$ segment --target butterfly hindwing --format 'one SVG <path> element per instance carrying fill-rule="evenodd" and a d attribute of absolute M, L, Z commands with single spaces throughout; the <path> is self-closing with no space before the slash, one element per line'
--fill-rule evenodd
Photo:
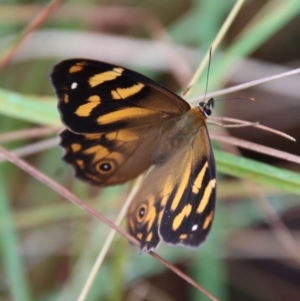
<path fill-rule="evenodd" d="M 72 165 L 75 171 L 76 176 L 81 179 L 97 185 L 105 186 L 115 184 L 123 183 L 136 177 L 150 167 L 156 159 L 157 153 L 155 153 L 155 143 L 151 140 L 145 138 L 159 130 L 154 126 L 134 129 L 124 129 L 113 132 L 93 134 L 77 134 L 72 132 L 67 129 L 61 131 L 60 136 L 61 140 L 60 144 L 65 150 L 63 160 Z"/>
<path fill-rule="evenodd" d="M 207 127 L 199 125 L 199 130 L 195 136 L 191 136 L 189 143 L 182 147 L 171 156 L 168 160 L 161 164 L 157 164 L 144 180 L 139 192 L 132 202 L 128 212 L 127 219 L 129 230 L 131 234 L 140 240 L 142 249 L 149 251 L 155 249 L 161 240 L 168 244 L 177 245 L 181 244 L 186 246 L 193 247 L 199 246 L 205 239 L 209 231 L 214 215 L 216 185 L 215 164 L 206 128 Z M 197 155 L 201 151 L 201 156 Z"/>
<path fill-rule="evenodd" d="M 177 178 L 177 182 L 175 188 L 169 196 L 165 206 L 159 228 L 159 235 L 165 243 L 174 244 L 181 244 L 186 246 L 195 247 L 199 246 L 205 239 L 211 227 L 214 215 L 215 207 L 216 185 L 215 163 L 206 131 L 206 127 L 201 127 L 191 146 L 192 150 L 186 156 L 186 162 L 182 174 Z M 200 151 L 201 156 L 197 155 Z"/>

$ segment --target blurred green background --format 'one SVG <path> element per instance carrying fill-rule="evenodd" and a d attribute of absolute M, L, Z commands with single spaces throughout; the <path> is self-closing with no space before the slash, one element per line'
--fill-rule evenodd
<path fill-rule="evenodd" d="M 27 131 L 42 126 L 61 126 L 55 98 L 48 77 L 53 65 L 63 59 L 75 57 L 91 58 L 121 65 L 146 74 L 168 88 L 179 93 L 183 91 L 236 1 L 201 0 L 89 1 L 65 1 L 39 25 L 34 32 L 23 40 L 9 63 L 3 64 L 0 70 L 0 144 L 11 150 L 16 151 L 28 162 L 87 202 L 110 219 L 115 219 L 128 193 L 130 184 L 102 189 L 90 186 L 75 179 L 69 166 L 61 161 L 62 150 L 57 146 L 56 129 L 46 136 L 25 138 Z M 252 151 L 239 149 L 214 141 L 218 175 L 217 211 L 212 231 L 207 241 L 197 250 L 161 245 L 157 252 L 166 259 L 172 262 L 220 300 L 270 301 L 300 300 L 300 243 L 299 239 L 300 219 L 300 188 L 299 165 Z M 76 300 L 95 259 L 109 232 L 109 228 L 85 213 L 33 178 L 9 163 L 1 161 L 0 170 L 0 300 L 29 301 Z M 300 4 L 299 0 L 275 1 L 250 0 L 245 2 L 212 59 L 208 88 L 209 92 L 222 88 L 277 74 L 300 67 Z M 118 234 L 111 247 L 86 300 L 205 300 L 209 299 L 146 254 L 142 254 Z M 240 91 L 226 97 L 254 97 L 256 101 L 236 100 L 217 102 L 214 114 L 233 117 L 263 124 L 285 132 L 300 140 L 300 96 L 299 74 L 253 88 Z M 0 6 L 0 63 L 7 57 L 28 25 L 45 7 L 48 1 L 1 1 Z M 253 128 L 232 129 L 228 132 L 223 128 L 209 126 L 209 132 L 230 135 L 261 144 L 299 156 L 300 144 Z M 206 70 L 191 91 L 190 98 L 203 94 L 205 90 Z M 24 130 L 16 139 L 12 132 Z"/>

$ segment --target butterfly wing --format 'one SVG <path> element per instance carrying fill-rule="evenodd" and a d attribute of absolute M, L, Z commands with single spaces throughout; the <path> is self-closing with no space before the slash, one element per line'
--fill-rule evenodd
<path fill-rule="evenodd" d="M 214 214 L 216 190 L 216 177 L 214 157 L 211 148 L 206 126 L 202 125 L 197 133 L 186 146 L 174 153 L 174 155 L 161 165 L 157 165 L 146 177 L 138 193 L 131 204 L 127 216 L 127 220 L 130 233 L 140 241 L 142 249 L 148 251 L 155 249 L 161 241 L 174 245 L 181 244 L 186 246 L 195 247 L 200 245 L 205 239 L 210 229 Z"/>
<path fill-rule="evenodd" d="M 196 136 L 190 147 L 190 152 L 186 157 L 186 165 L 182 170 L 182 176 L 177 178 L 177 182 L 174 189 L 166 201 L 159 228 L 159 235 L 165 243 L 174 244 L 180 244 L 192 247 L 198 247 L 204 241 L 208 234 L 212 224 L 215 209 L 216 187 L 216 177 L 215 164 L 206 127 L 204 126 L 199 129 L 199 133 Z"/>
<path fill-rule="evenodd" d="M 120 67 L 102 62 L 84 59 L 72 59 L 64 61 L 54 66 L 51 75 L 52 84 L 59 101 L 58 106 L 61 118 L 67 129 L 60 133 L 61 145 L 65 150 L 63 159 L 74 167 L 77 176 L 82 179 L 98 185 L 108 185 L 122 183 L 134 178 L 152 165 L 157 160 L 159 155 L 155 147 L 162 123 L 189 110 L 189 104 L 175 94 L 169 91 L 150 79 L 133 71 Z"/>
<path fill-rule="evenodd" d="M 59 101 L 58 106 L 63 123 L 72 131 L 78 133 L 99 133 L 115 131 L 124 128 L 133 128 L 153 124 L 177 114 L 184 112 L 190 109 L 189 104 L 175 94 L 148 78 L 140 74 L 125 68 L 102 62 L 84 59 L 73 59 L 63 61 L 55 66 L 50 75 L 52 83 Z"/>
<path fill-rule="evenodd" d="M 61 139 L 60 145 L 65 149 L 63 160 L 70 164 L 74 168 L 76 176 L 82 180 L 102 186 L 123 183 L 136 177 L 150 167 L 155 159 L 155 150 L 153 140 L 148 138 L 155 134 L 159 130 L 154 126 L 134 129 L 124 129 L 114 132 L 94 134 L 77 134 L 65 129 L 59 134 Z"/>
<path fill-rule="evenodd" d="M 64 160 L 71 164 L 80 178 L 99 185 L 107 185 L 121 183 L 133 178 L 155 163 L 154 168 L 145 179 L 140 190 L 130 206 L 127 217 L 130 232 L 141 242 L 141 248 L 148 251 L 156 248 L 161 240 L 167 243 L 197 246 L 204 240 L 210 228 L 214 214 L 215 194 L 215 165 L 205 124 L 204 116 L 197 108 L 199 123 L 187 122 L 193 114 L 188 103 L 176 95 L 144 76 L 124 68 L 101 62 L 83 59 L 62 61 L 52 69 L 51 78 L 58 100 L 58 107 L 63 122 L 68 128 L 61 133 L 61 144 L 65 149 Z"/>

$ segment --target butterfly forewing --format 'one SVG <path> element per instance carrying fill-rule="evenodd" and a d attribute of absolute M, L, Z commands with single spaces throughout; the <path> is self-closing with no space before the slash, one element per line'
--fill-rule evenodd
<path fill-rule="evenodd" d="M 61 62 L 54 67 L 51 74 L 51 79 L 57 96 L 59 100 L 58 106 L 62 120 L 67 127 L 71 130 L 78 133 L 93 133 L 114 131 L 124 127 L 129 128 L 138 127 L 157 123 L 158 121 L 186 111 L 190 109 L 189 105 L 179 97 L 148 78 L 131 70 L 102 62 L 84 59 L 74 59 Z"/>

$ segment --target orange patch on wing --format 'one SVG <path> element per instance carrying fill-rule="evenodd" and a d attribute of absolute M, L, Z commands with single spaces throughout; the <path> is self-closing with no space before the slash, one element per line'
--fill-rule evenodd
<path fill-rule="evenodd" d="M 85 167 L 84 166 L 84 161 L 82 160 L 76 160 L 76 164 L 81 168 Z"/>
<path fill-rule="evenodd" d="M 78 143 L 73 143 L 72 145 L 71 143 L 71 148 L 73 152 L 77 152 L 81 150 L 82 146 Z"/>
<path fill-rule="evenodd" d="M 179 228 L 183 221 L 186 216 L 187 218 L 190 214 L 192 209 L 192 205 L 190 204 L 188 204 L 184 206 L 182 210 L 174 219 L 172 225 L 172 229 L 175 231 Z"/>
<path fill-rule="evenodd" d="M 99 96 L 97 95 L 91 95 L 87 100 L 88 102 L 84 104 L 79 106 L 75 112 L 76 115 L 82 117 L 86 117 L 90 116 L 92 110 L 96 107 L 101 104 L 101 100 Z"/>
<path fill-rule="evenodd" d="M 96 134 L 84 134 L 84 137 L 87 139 L 93 140 L 97 140 L 100 139 L 101 135 L 102 137 L 102 134 L 98 134 L 94 133 Z"/>
<path fill-rule="evenodd" d="M 147 200 L 148 202 L 148 210 L 145 217 L 144 222 L 147 223 L 147 231 L 150 231 L 151 228 L 157 215 L 157 213 L 155 205 L 154 206 L 155 199 L 154 195 L 150 195 Z"/>
<path fill-rule="evenodd" d="M 115 90 L 111 90 L 112 98 L 116 100 L 121 99 L 125 99 L 136 94 L 142 90 L 145 85 L 141 83 L 139 83 L 137 84 L 127 88 L 118 88 Z"/>
<path fill-rule="evenodd" d="M 174 183 L 172 177 L 173 176 L 168 176 L 168 177 L 164 186 L 161 196 L 162 196 L 161 205 L 162 206 L 164 207 L 166 205 L 168 198 L 169 200 L 169 195 L 170 195 L 174 187 Z"/>
<path fill-rule="evenodd" d="M 107 81 L 109 81 L 113 80 L 122 75 L 122 72 L 125 70 L 119 67 L 117 67 L 112 70 L 107 71 L 100 73 L 97 74 L 93 76 L 89 79 L 89 83 L 91 87 L 94 87 L 103 83 Z"/>
<path fill-rule="evenodd" d="M 212 191 L 215 187 L 216 183 L 216 179 L 211 179 L 208 183 L 205 189 L 199 205 L 197 209 L 197 213 L 202 213 L 206 207 L 209 201 L 209 199 L 211 195 Z"/>
<path fill-rule="evenodd" d="M 69 73 L 73 73 L 78 72 L 82 70 L 85 64 L 83 63 L 85 62 L 80 62 L 78 63 L 77 63 L 71 67 L 69 69 Z"/>
<path fill-rule="evenodd" d="M 180 240 L 184 240 L 189 236 L 186 234 L 181 234 L 179 237 Z"/>
<path fill-rule="evenodd" d="M 194 194 L 198 194 L 199 193 L 199 189 L 200 189 L 202 185 L 202 181 L 204 177 L 206 170 L 208 167 L 208 162 L 206 161 L 200 172 L 197 177 L 193 184 L 192 191 Z"/>
<path fill-rule="evenodd" d="M 142 118 L 151 114 L 153 114 L 153 111 L 147 109 L 135 107 L 133 108 L 127 108 L 117 111 L 113 112 L 100 116 L 97 120 L 98 124 L 101 125 L 113 123 L 119 121 L 131 119 L 136 118 Z"/>
<path fill-rule="evenodd" d="M 153 236 L 153 233 L 151 232 L 147 235 L 146 240 L 148 242 L 150 242 Z"/>
<path fill-rule="evenodd" d="M 191 159 L 188 164 L 187 164 L 182 176 L 175 196 L 171 205 L 171 210 L 173 211 L 177 208 L 179 203 L 181 199 L 185 189 L 186 189 L 190 177 L 191 163 Z"/>
<path fill-rule="evenodd" d="M 214 215 L 214 213 L 212 210 L 210 213 L 206 218 L 204 222 L 202 227 L 204 231 L 211 223 Z"/>
<path fill-rule="evenodd" d="M 133 141 L 139 139 L 139 136 L 134 132 L 130 130 L 126 130 L 126 129 L 124 130 L 120 130 L 116 132 L 112 132 L 105 134 L 105 137 L 109 140 L 111 141 L 116 140 L 124 142 L 128 142 Z"/>
<path fill-rule="evenodd" d="M 94 155 L 94 157 L 93 161 L 95 162 L 99 161 L 110 153 L 108 150 L 108 149 L 101 145 L 96 145 L 84 150 L 85 155 L 86 154 L 90 154 Z"/>

